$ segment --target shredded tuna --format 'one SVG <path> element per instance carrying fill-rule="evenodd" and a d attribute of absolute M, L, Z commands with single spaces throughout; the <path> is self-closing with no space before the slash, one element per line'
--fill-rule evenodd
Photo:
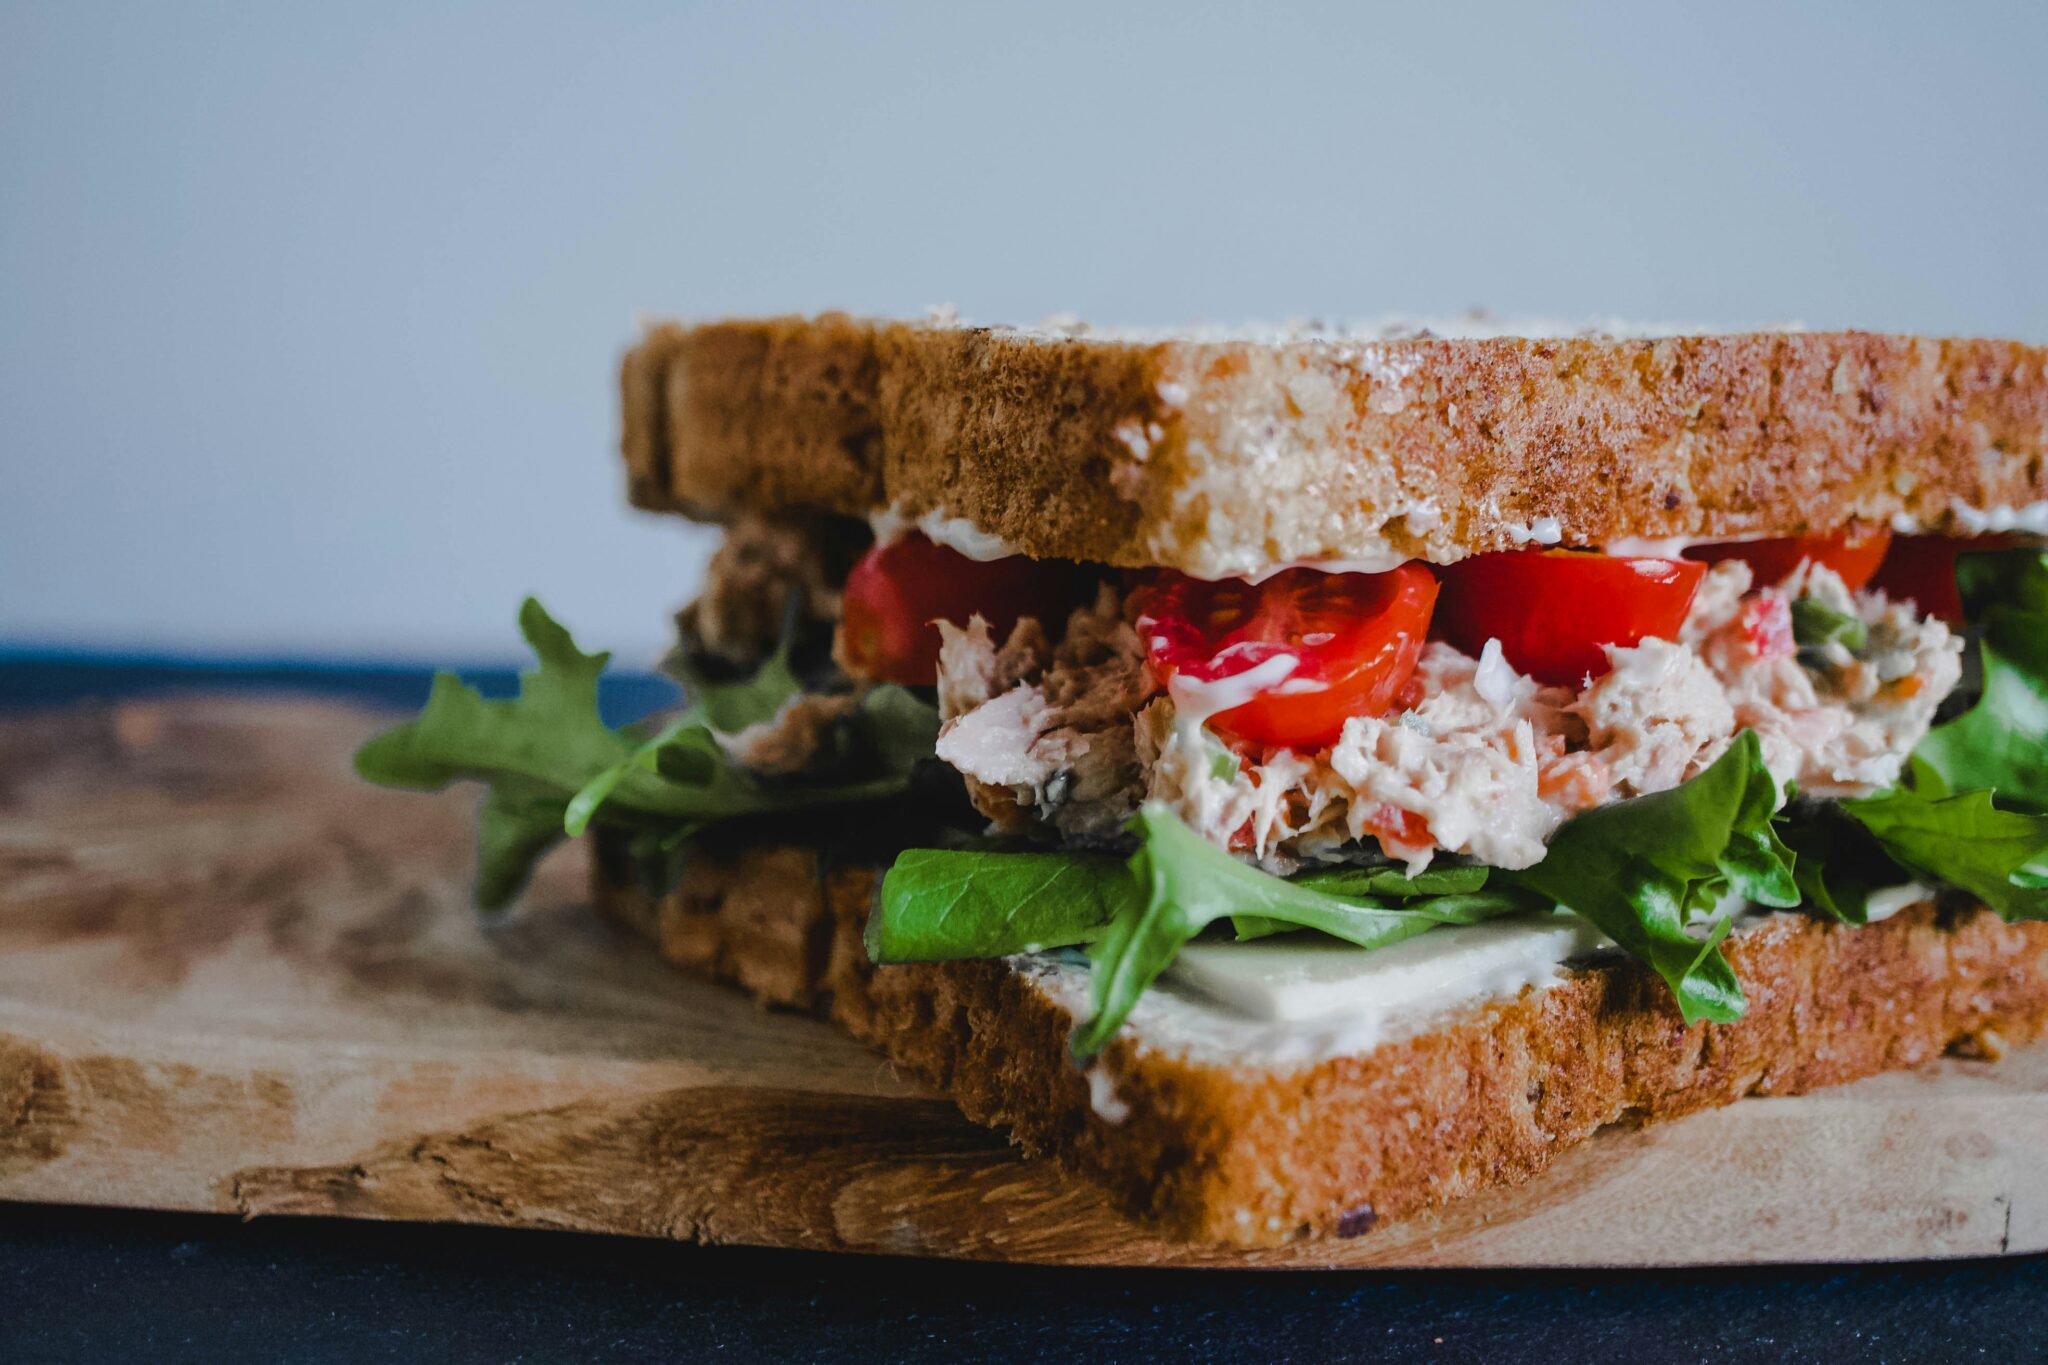
<path fill-rule="evenodd" d="M 1692 615 L 1700 656 L 1725 684 L 1738 728 L 1755 728 L 1762 742 L 1765 762 L 1781 781 L 1795 780 L 1808 795 L 1839 797 L 1863 795 L 1895 782 L 1907 756 L 1961 677 L 1961 643 L 1941 620 L 1919 617 L 1909 603 L 1893 603 L 1880 593 L 1851 594 L 1831 570 L 1813 564 L 1778 588 L 1766 588 L 1754 600 L 1807 595 L 1864 623 L 1869 639 L 1860 656 L 1838 643 L 1819 648 L 1812 656 L 1772 655 L 1759 647 L 1739 605 L 1728 608 L 1724 592 L 1713 603 L 1717 616 Z M 1715 569 L 1747 585 L 1748 568 L 1731 561 Z"/>
<path fill-rule="evenodd" d="M 1203 836 L 1277 872 L 1308 862 L 1389 856 L 1419 870 L 1445 850 L 1511 869 L 1541 860 L 1547 840 L 1567 818 L 1595 804 L 1673 788 L 1714 761 L 1742 728 L 1756 729 L 1773 776 L 1819 795 L 1856 795 L 1888 785 L 1958 679 L 1960 645 L 1945 627 L 1877 594 L 1851 595 L 1827 569 L 1815 568 L 1754 594 L 1748 566 L 1730 560 L 1709 570 L 1678 639 L 1609 650 L 1612 669 L 1581 691 L 1543 686 L 1514 670 L 1491 644 L 1477 661 L 1444 643 L 1431 643 L 1393 711 L 1349 719 L 1338 741 L 1323 753 L 1236 750 L 1174 713 L 1108 586 L 1095 606 L 1074 614 L 1056 645 L 1029 621 L 998 646 L 979 619 L 963 630 L 942 626 L 940 756 L 961 769 L 980 808 L 1001 831 L 1049 830 L 1083 841 L 1110 838 L 1144 799 L 1164 801 Z M 1789 650 L 1789 601 L 1804 593 L 1860 618 L 1868 628 L 1868 646 Z"/>
<path fill-rule="evenodd" d="M 857 694 L 810 694 L 791 696 L 772 719 L 751 725 L 724 740 L 727 750 L 738 764 L 762 776 L 777 777 L 802 773 L 813 767 L 824 752 L 833 726 L 860 703 Z"/>
<path fill-rule="evenodd" d="M 744 515 L 732 524 L 708 563 L 704 586 L 698 598 L 676 616 L 685 649 L 698 650 L 742 664 L 759 663 L 780 644 L 793 598 L 798 621 L 827 634 L 841 613 L 841 594 L 836 584 L 843 582 L 859 547 L 844 530 L 830 522 Z"/>
<path fill-rule="evenodd" d="M 970 794 L 1000 832 L 1027 833 L 1041 823 L 1070 839 L 1085 842 L 1113 838 L 1143 798 L 1134 716 L 1158 688 L 1114 590 L 1105 584 L 1096 603 L 1071 614 L 1057 646 L 1049 646 L 1038 622 L 1025 618 L 999 648 L 992 641 L 986 621 L 976 616 L 964 630 L 942 622 L 938 681 L 942 727 L 936 753 L 965 776 Z"/>
<path fill-rule="evenodd" d="M 1609 649 L 1612 670 L 1584 691 L 1571 708 L 1586 724 L 1589 747 L 1603 758 L 1620 796 L 1668 790 L 1716 759 L 1737 731 L 1735 714 L 1721 682 L 1694 651 L 1674 642 L 1652 639 L 1634 647 Z"/>

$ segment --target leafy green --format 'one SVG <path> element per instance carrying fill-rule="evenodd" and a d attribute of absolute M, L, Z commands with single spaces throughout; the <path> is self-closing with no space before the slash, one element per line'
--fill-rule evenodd
<path fill-rule="evenodd" d="M 984 958 L 1055 947 L 1088 946 L 1095 960 L 1093 1016 L 1074 1034 L 1074 1053 L 1084 1059 L 1107 1044 L 1139 998 L 1190 939 L 1214 922 L 1231 918 L 1241 939 L 1296 929 L 1315 929 L 1366 948 L 1385 946 L 1446 923 L 1463 924 L 1548 905 L 1525 891 L 1486 888 L 1490 871 L 1482 867 L 1447 867 L 1410 879 L 1398 868 L 1343 869 L 1310 873 L 1290 881 L 1261 872 L 1196 835 L 1163 805 L 1147 804 L 1130 822 L 1140 846 L 1128 861 L 1082 853 L 920 849 L 905 851 L 886 874 L 865 934 L 869 956 L 878 963 Z"/>
<path fill-rule="evenodd" d="M 1069 1045 L 1076 1059 L 1087 1060 L 1107 1045 L 1143 994 L 1191 938 L 1218 919 L 1242 918 L 1263 927 L 1268 922 L 1317 929 L 1366 948 L 1382 947 L 1446 923 L 1469 923 L 1528 906 L 1520 897 L 1417 899 L 1379 904 L 1350 902 L 1300 883 L 1281 879 L 1240 861 L 1194 833 L 1165 806 L 1148 802 L 1131 821 L 1141 843 L 1127 866 L 1137 892 L 1124 902 L 1101 936 L 1090 943 L 1092 1016 L 1077 1028 Z"/>
<path fill-rule="evenodd" d="M 1779 834 L 1794 856 L 1794 875 L 1805 905 L 1843 923 L 1860 926 L 1868 922 L 1868 900 L 1873 891 L 1909 880 L 1909 875 L 1887 856 L 1871 833 L 1834 803 L 1815 803 L 1787 812 L 1779 822 Z"/>
<path fill-rule="evenodd" d="M 522 675 L 520 694 L 513 700 L 489 701 L 449 672 L 435 675 L 427 705 L 416 720 L 371 739 L 356 753 L 357 774 L 380 785 L 426 790 L 437 789 L 460 777 L 522 778 L 544 789 L 573 791 L 594 773 L 618 761 L 632 747 L 625 735 L 603 724 L 597 709 L 598 681 L 610 655 L 581 653 L 569 633 L 551 619 L 537 601 L 528 598 L 519 611 L 519 628 L 538 658 L 539 668 Z"/>
<path fill-rule="evenodd" d="M 2048 551 L 2022 549 L 1960 557 L 1957 563 L 1958 583 L 1970 620 L 1980 628 L 1984 695 L 1968 712 L 1932 730 L 1915 751 L 1954 792 L 1989 791 L 2001 801 L 2048 809 Z"/>
<path fill-rule="evenodd" d="M 1435 923 L 1468 923 L 1515 911 L 1549 908 L 1550 903 L 1514 887 L 1483 865 L 1450 865 L 1430 868 L 1412 876 L 1398 866 L 1317 869 L 1292 878 L 1289 885 L 1346 902 L 1343 914 L 1325 910 L 1286 920 L 1248 914 L 1231 917 L 1237 939 L 1246 940 L 1302 928 L 1314 928 L 1369 948 L 1397 940 L 1385 937 L 1394 921 L 1385 917 L 1394 915 L 1402 925 L 1421 925 L 1423 920 Z"/>
<path fill-rule="evenodd" d="M 1507 875 L 1516 884 L 1554 900 L 1594 924 L 1630 954 L 1650 964 L 1669 984 L 1687 1023 L 1703 1018 L 1725 1023 L 1740 1017 L 1746 1007 L 1740 983 L 1718 949 L 1733 921 L 1726 913 L 1715 918 L 1702 933 L 1694 933 L 1694 920 L 1731 892 L 1763 906 L 1790 907 L 1800 903 L 1791 854 L 1773 830 L 1778 794 L 1754 732 L 1744 731 L 1716 763 L 1679 787 L 1586 811 L 1560 829 L 1540 864 Z"/>
<path fill-rule="evenodd" d="M 542 794 L 519 793 L 514 783 L 502 782 L 487 791 L 478 811 L 478 870 L 473 899 L 480 910 L 499 911 L 514 901 L 535 864 L 564 837 L 561 805 Z"/>
<path fill-rule="evenodd" d="M 888 685 L 873 687 L 864 694 L 859 711 L 857 757 L 872 764 L 896 781 L 922 762 L 933 759 L 940 723 L 936 707 L 900 686 Z"/>
<path fill-rule="evenodd" d="M 689 696 L 693 699 L 692 713 L 720 733 L 736 733 L 748 726 L 772 719 L 788 699 L 803 692 L 803 685 L 791 666 L 786 642 L 750 678 L 740 681 L 718 681 L 687 667 L 679 670 Z"/>
<path fill-rule="evenodd" d="M 2048 919 L 2048 816 L 2000 808 L 1989 791 L 1952 792 L 1934 766 L 1916 757 L 1905 782 L 1877 795 L 1844 803 L 1844 811 L 1865 826 L 1893 859 L 1910 871 L 1971 893 L 2008 921 Z"/>
<path fill-rule="evenodd" d="M 598 712 L 598 680 L 610 656 L 584 653 L 536 601 L 530 598 L 520 608 L 520 629 L 538 659 L 513 699 L 492 702 L 451 674 L 436 675 L 426 707 L 416 719 L 369 740 L 356 754 L 356 770 L 364 779 L 388 786 L 430 791 L 467 778 L 490 788 L 480 811 L 477 903 L 488 910 L 510 903 L 538 859 L 564 835 L 580 835 L 595 823 L 634 832 L 636 854 L 646 863 L 719 820 L 891 796 L 907 788 L 912 765 L 931 754 L 937 731 L 936 711 L 899 687 L 869 690 L 833 730 L 831 761 L 799 781 L 763 779 L 731 759 L 719 737 L 772 718 L 801 688 L 781 653 L 746 681 L 701 687 L 691 706 L 655 734 L 639 726 L 608 727 Z"/>
<path fill-rule="evenodd" d="M 1444 895 L 1470 894 L 1483 890 L 1494 873 L 1485 865 L 1442 863 L 1411 875 L 1402 866 L 1342 866 L 1312 869 L 1292 878 L 1294 884 L 1332 895 L 1407 900 Z"/>
<path fill-rule="evenodd" d="M 892 963 L 990 957 L 1088 943 L 1137 897 L 1138 886 L 1122 859 L 1075 853 L 914 849 L 901 853 L 883 878 L 878 901 L 866 924 L 866 948 L 873 962 Z"/>
<path fill-rule="evenodd" d="M 1987 625 L 1988 614 L 1996 609 L 2033 617 L 2048 615 L 2048 549 L 2033 547 L 1971 553 L 1959 556 L 1956 564 L 1957 584 L 1966 615 L 1974 624 Z"/>
<path fill-rule="evenodd" d="M 1294 930 L 1313 930 L 1372 950 L 1436 928 L 1563 906 L 1581 915 L 1666 976 L 1687 1019 L 1733 1020 L 1743 1011 L 1742 989 L 1717 949 L 1731 922 L 1725 916 L 1701 930 L 1695 922 L 1730 892 L 1773 907 L 1798 904 L 1792 855 L 1772 830 L 1777 793 L 1754 735 L 1745 732 L 1719 761 L 1681 788 L 1587 812 L 1561 830 L 1545 863 L 1513 874 L 1470 864 L 1434 868 L 1413 877 L 1393 867 L 1318 869 L 1287 880 L 1264 873 L 1197 835 L 1162 804 L 1147 803 L 1130 822 L 1139 847 L 1125 864 L 1099 855 L 941 850 L 907 851 L 887 875 L 867 932 L 870 955 L 878 963 L 1000 956 L 1036 948 L 1085 946 L 1091 958 L 1091 1016 L 1076 1029 L 1070 1047 L 1084 1061 L 1106 1046 L 1144 993 L 1195 935 L 1227 918 L 1241 940 Z"/>

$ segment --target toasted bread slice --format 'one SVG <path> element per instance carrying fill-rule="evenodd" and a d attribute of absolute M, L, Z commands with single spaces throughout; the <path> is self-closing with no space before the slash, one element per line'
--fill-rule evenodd
<path fill-rule="evenodd" d="M 1254 331 L 1168 335 L 1024 331 L 825 316 L 653 327 L 624 361 L 624 451 L 635 503 L 715 518 L 800 507 L 862 517 L 880 511 L 948 519 L 1024 553 L 1229 576 L 1296 561 L 1442 561 L 1534 543 L 1604 546 L 1627 540 L 1827 533 L 1857 523 L 1963 534 L 2015 526 L 2048 533 L 2048 349 L 2006 341 L 1787 331 L 1721 335 L 1520 337 Z"/>
<path fill-rule="evenodd" d="M 600 909 L 648 934 L 672 963 L 745 986 L 765 1001 L 823 1013 L 953 1099 L 971 1120 L 1005 1129 L 1029 1152 L 1054 1156 L 1107 1186 L 1125 1206 L 1188 1238 L 1256 1246 L 1308 1235 L 1349 1236 L 1489 1186 L 1525 1181 L 1604 1124 L 1659 1121 L 1757 1094 L 1793 1094 L 1917 1064 L 1955 1048 L 1989 1055 L 2048 1030 L 2048 922 L 2006 926 L 1988 911 L 1921 904 L 1859 929 L 1792 914 L 1772 915 L 1730 938 L 1727 952 L 1751 1000 L 1748 1014 L 1735 1025 L 1683 1024 L 1660 980 L 1625 960 L 1573 971 L 1559 984 L 1452 1011 L 1423 1031 L 1357 1053 L 1289 1066 L 1226 1065 L 1177 1053 L 1129 1026 L 1086 1077 L 1067 1060 L 1070 1002 L 1040 975 L 997 961 L 874 968 L 860 941 L 877 874 L 870 868 L 826 865 L 808 848 L 764 848 L 694 860 L 678 890 L 656 899 L 638 887 L 616 849 L 601 844 L 594 889 Z"/>

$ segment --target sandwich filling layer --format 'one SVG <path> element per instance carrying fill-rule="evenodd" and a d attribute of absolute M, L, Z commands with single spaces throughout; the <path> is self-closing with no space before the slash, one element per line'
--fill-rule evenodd
<path fill-rule="evenodd" d="M 949 518 L 745 518 L 730 527 L 671 659 L 694 702 L 658 723 L 611 727 L 596 710 L 601 655 L 587 655 L 532 601 L 521 622 L 541 662 L 514 701 L 490 701 L 445 677 L 420 719 L 365 746 L 358 768 L 388 785 L 435 787 L 461 776 L 486 780 L 479 901 L 502 905 L 548 846 L 598 825 L 621 831 L 644 880 L 665 886 L 703 842 L 806 837 L 890 864 L 866 926 L 874 963 L 1005 958 L 1071 997 L 1076 1058 L 1090 1059 L 1134 1018 L 1149 1039 L 1232 1040 L 1273 1060 L 1372 1045 L 1453 1004 L 1543 986 L 1589 955 L 1628 954 L 1655 968 L 1684 1020 L 1734 1021 L 1747 1004 L 1719 944 L 1742 924 L 1792 909 L 1861 925 L 1912 899 L 1958 894 L 2015 921 L 2048 916 L 2048 553 L 2013 532 L 1971 540 L 1897 536 L 1884 526 L 1620 554 L 1532 543 L 1448 565 L 1285 566 L 1239 581 L 1023 557 Z"/>
<path fill-rule="evenodd" d="M 965 776 L 976 803 L 999 833 L 1028 834 L 1044 826 L 1073 841 L 1113 839 L 1145 800 L 1162 802 L 1203 837 L 1279 872 L 1354 855 L 1369 842 L 1416 872 L 1441 853 L 1461 854 L 1507 870 L 1535 865 L 1555 829 L 1584 808 L 1675 787 L 1713 762 L 1743 728 L 1757 732 L 1772 776 L 1816 796 L 1860 797 L 1890 785 L 1960 677 L 1961 643 L 1945 625 L 1876 593 L 1851 594 L 1832 570 L 1816 565 L 1753 593 L 1750 567 L 1731 559 L 1708 571 L 1676 638 L 1607 649 L 1609 672 L 1580 686 L 1545 686 L 1515 670 L 1492 639 L 1475 658 L 1440 640 L 1426 644 L 1400 703 L 1383 714 L 1350 717 L 1331 746 L 1311 754 L 1284 747 L 1221 750 L 1188 695 L 1160 685 L 1114 588 L 1071 617 L 1057 645 L 1028 619 L 999 644 L 978 616 L 964 628 L 942 623 L 938 691 L 943 726 L 936 753 Z M 1862 628 L 1860 652 L 1835 639 L 1802 650 L 1793 637 L 1792 604 L 1804 600 Z M 1260 667 L 1281 687 L 1295 660 L 1277 652 Z M 1200 709 L 1227 709 L 1212 695 Z"/>
<path fill-rule="evenodd" d="M 1450 1011 L 1560 984 L 1572 969 L 1616 959 L 1623 950 L 1593 926 L 1567 913 L 1536 912 L 1465 926 L 1450 926 L 1369 952 L 1327 937 L 1297 934 L 1245 942 L 1199 940 L 1184 947 L 1156 988 L 1139 1002 L 1127 1022 L 1141 1049 L 1219 1065 L 1279 1068 L 1353 1055 L 1424 1032 Z M 1012 957 L 1011 964 L 1079 1022 L 1089 1014 L 1089 972 L 1085 961 L 1072 954 L 1042 953 Z M 1874 923 L 1936 895 L 1930 887 L 1908 881 L 1872 897 L 1869 919 Z M 1780 912 L 1729 905 L 1737 936 L 1759 930 Z"/>

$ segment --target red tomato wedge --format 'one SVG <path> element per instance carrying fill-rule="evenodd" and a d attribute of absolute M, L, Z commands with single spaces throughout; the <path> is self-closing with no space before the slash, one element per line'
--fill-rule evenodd
<path fill-rule="evenodd" d="M 1034 616 L 1054 634 L 1070 610 L 1085 601 L 1094 579 L 1073 562 L 1015 556 L 989 561 L 974 560 L 914 532 L 871 548 L 854 566 L 845 585 L 839 652 L 843 667 L 858 677 L 907 685 L 934 684 L 941 640 L 935 622 L 942 620 L 964 626 L 975 613 L 986 619 L 999 643 L 1023 616 Z"/>
<path fill-rule="evenodd" d="M 1955 563 L 1960 554 L 2009 548 L 2021 540 L 2013 534 L 1990 534 L 1976 537 L 1950 537 L 1927 535 L 1897 537 L 1871 585 L 1895 599 L 1912 601 L 1925 615 L 1939 618 L 1955 626 L 1964 625 L 1964 613 L 1955 574 Z"/>
<path fill-rule="evenodd" d="M 1851 592 L 1861 589 L 1878 570 L 1892 539 L 1889 529 L 1881 527 L 1845 530 L 1832 535 L 1780 538 L 1697 546 L 1685 550 L 1685 558 L 1710 563 L 1739 558 L 1750 565 L 1756 587 L 1773 586 L 1793 574 L 1805 560 L 1813 560 L 1835 572 Z"/>
<path fill-rule="evenodd" d="M 1241 580 L 1204 581 L 1166 570 L 1147 576 L 1128 595 L 1126 607 L 1146 643 L 1151 667 L 1180 700 L 1223 705 L 1207 719 L 1215 732 L 1242 742 L 1314 752 L 1335 742 L 1349 717 L 1383 713 L 1412 675 L 1425 640 L 1439 585 L 1420 564 L 1407 564 L 1385 574 L 1327 573 L 1305 568 L 1287 569 L 1255 584 Z"/>
<path fill-rule="evenodd" d="M 1489 638 L 1499 638 L 1506 659 L 1518 670 L 1548 684 L 1576 686 L 1609 670 L 1604 645 L 1632 646 L 1647 638 L 1675 637 L 1707 568 L 1697 561 L 1615 556 L 1572 550 L 1527 550 L 1479 555 L 1443 568 L 1443 596 L 1437 620 L 1443 637 L 1468 654 L 1478 655 Z"/>

